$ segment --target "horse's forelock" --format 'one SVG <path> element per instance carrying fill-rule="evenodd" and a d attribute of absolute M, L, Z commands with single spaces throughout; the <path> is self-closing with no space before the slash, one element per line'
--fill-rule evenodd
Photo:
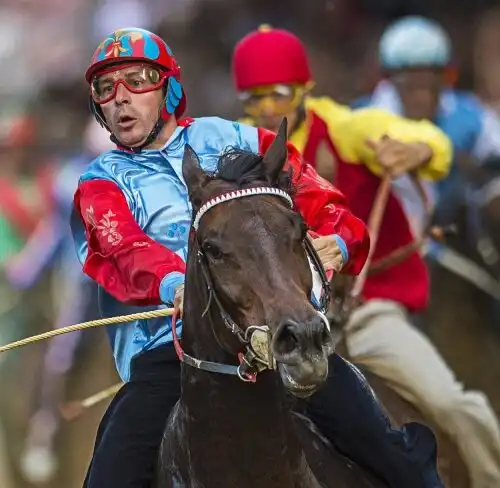
<path fill-rule="evenodd" d="M 214 180 L 219 179 L 228 182 L 233 183 L 240 188 L 253 183 L 267 184 L 266 170 L 263 161 L 263 156 L 244 149 L 231 147 L 225 150 L 220 156 L 218 162 L 217 169 L 213 175 Z M 291 170 L 282 172 L 273 186 L 281 189 L 290 194 L 294 193 Z"/>

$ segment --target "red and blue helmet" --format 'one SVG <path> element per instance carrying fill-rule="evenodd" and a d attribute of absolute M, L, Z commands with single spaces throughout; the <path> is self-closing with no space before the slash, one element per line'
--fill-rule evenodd
<path fill-rule="evenodd" d="M 166 120 L 174 112 L 178 119 L 184 113 L 186 106 L 186 97 L 180 81 L 180 68 L 169 46 L 157 35 L 144 29 L 131 27 L 117 30 L 106 37 L 99 45 L 94 53 L 89 67 L 86 72 L 85 77 L 90 85 L 96 74 L 108 69 L 113 65 L 141 62 L 151 64 L 167 75 L 165 90 L 165 102 L 161 114 L 162 119 Z M 96 104 L 92 101 L 92 108 L 100 123 L 105 123 Z"/>

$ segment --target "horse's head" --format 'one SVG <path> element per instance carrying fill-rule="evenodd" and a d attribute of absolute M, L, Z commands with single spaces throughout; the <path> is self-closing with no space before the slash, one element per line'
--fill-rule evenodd
<path fill-rule="evenodd" d="M 264 157 L 242 150 L 232 150 L 222 155 L 216 173 L 210 176 L 200 168 L 197 156 L 190 147 L 186 148 L 183 164 L 183 172 L 195 215 L 191 237 L 188 270 L 201 267 L 203 272 L 195 286 L 213 288 L 209 302 L 213 316 L 220 313 L 223 320 L 215 321 L 213 333 L 225 352 L 235 355 L 242 350 L 242 341 L 261 326 L 267 326 L 270 337 L 269 346 L 285 386 L 295 394 L 305 396 L 311 394 L 325 381 L 328 371 L 327 357 L 333 346 L 327 322 L 322 314 L 318 313 L 311 303 L 312 281 L 311 271 L 304 243 L 307 238 L 307 227 L 299 214 L 292 209 L 291 192 L 291 174 L 282 171 L 287 159 L 286 135 L 286 121 Z M 186 288 L 186 304 L 194 291 L 189 286 L 189 273 Z"/>

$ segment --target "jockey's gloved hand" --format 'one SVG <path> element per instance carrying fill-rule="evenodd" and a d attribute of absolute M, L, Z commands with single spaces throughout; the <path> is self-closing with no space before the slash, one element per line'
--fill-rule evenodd
<path fill-rule="evenodd" d="M 398 140 L 385 136 L 377 141 L 370 139 L 365 142 L 370 148 L 374 150 L 378 161 L 388 174 L 394 178 L 417 169 L 429 163 L 433 155 L 432 149 L 428 144 L 419 142 L 407 143 Z"/>
<path fill-rule="evenodd" d="M 164 277 L 160 284 L 159 293 L 161 301 L 166 305 L 170 307 L 173 305 L 174 307 L 179 309 L 179 317 L 182 317 L 183 307 L 183 303 L 184 285 L 185 275 L 179 272 L 172 272 Z"/>
<path fill-rule="evenodd" d="M 339 273 L 348 260 L 348 253 L 346 245 L 343 239 L 337 235 L 332 235 L 330 236 L 326 236 L 318 237 L 312 240 L 313 245 L 326 271 L 332 270 Z"/>

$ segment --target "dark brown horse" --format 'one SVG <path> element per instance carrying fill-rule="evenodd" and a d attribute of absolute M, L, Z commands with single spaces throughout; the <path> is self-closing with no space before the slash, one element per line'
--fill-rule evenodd
<path fill-rule="evenodd" d="M 299 215 L 290 208 L 290 178 L 282 172 L 287 154 L 284 127 L 264 157 L 236 151 L 227 155 L 216 176 L 209 176 L 200 169 L 196 154 L 187 147 L 184 158 L 183 170 L 195 216 L 190 238 L 186 278 L 182 347 L 176 342 L 182 361 L 182 395 L 167 424 L 159 459 L 158 487 L 251 488 L 318 487 L 383 487 L 332 447 L 309 421 L 291 410 L 289 393 L 299 397 L 310 396 L 324 383 L 328 372 L 328 355 L 332 352 L 333 342 L 325 319 L 310 303 L 312 280 L 308 257 L 314 262 L 318 258 L 306 238 L 306 228 Z"/>

